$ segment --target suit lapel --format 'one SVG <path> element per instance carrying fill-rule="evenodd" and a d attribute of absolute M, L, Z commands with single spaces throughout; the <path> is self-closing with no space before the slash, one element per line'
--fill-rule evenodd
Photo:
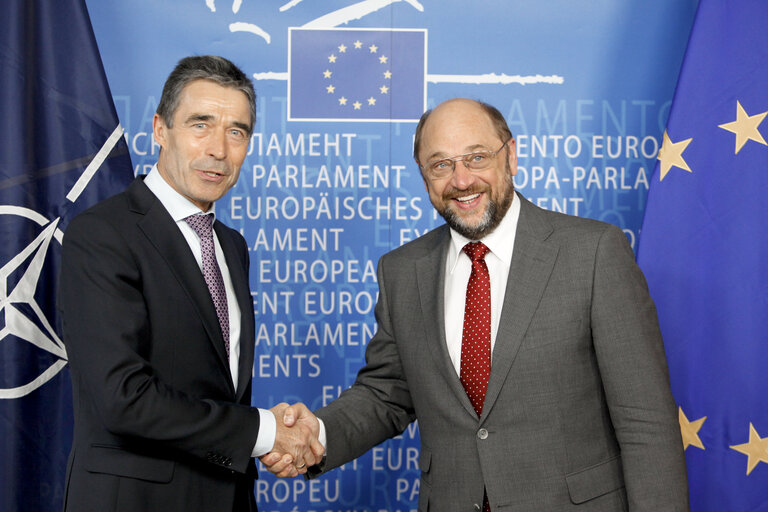
<path fill-rule="evenodd" d="M 512 259 L 494 348 L 490 378 L 482 415 L 481 422 L 487 417 L 500 393 L 501 389 L 521 345 L 523 337 L 534 314 L 552 271 L 559 249 L 557 245 L 547 240 L 553 229 L 538 209 L 518 194 L 521 206 Z"/>
<path fill-rule="evenodd" d="M 241 399 L 252 377 L 254 345 L 254 335 L 249 317 L 252 318 L 253 312 L 253 301 L 250 294 L 249 281 L 246 268 L 238 256 L 240 249 L 237 245 L 234 238 L 227 231 L 220 222 L 215 222 L 214 226 L 226 260 L 241 315 L 240 336 L 240 354 L 238 364 L 238 388 L 236 392 L 237 402 Z"/>
<path fill-rule="evenodd" d="M 416 261 L 416 267 L 417 285 L 424 323 L 431 354 L 435 364 L 453 392 L 470 415 L 476 415 L 473 407 L 453 366 L 447 347 L 445 330 L 444 295 L 445 271 L 447 254 L 450 242 L 450 232 L 447 226 L 443 226 L 441 235 L 437 237 L 434 246 L 427 248 L 426 255 Z"/>
<path fill-rule="evenodd" d="M 192 254 L 186 241 L 173 220 L 160 202 L 146 186 L 140 178 L 132 183 L 127 192 L 131 200 L 131 209 L 143 215 L 137 225 L 154 246 L 165 261 L 170 271 L 174 275 L 193 303 L 218 356 L 220 362 L 229 377 L 230 373 L 225 347 L 217 315 L 206 284 L 199 267 Z M 229 381 L 234 395 L 231 377 Z"/>

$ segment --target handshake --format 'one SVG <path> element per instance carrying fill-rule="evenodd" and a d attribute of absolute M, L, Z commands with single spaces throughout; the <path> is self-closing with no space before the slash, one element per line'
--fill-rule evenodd
<path fill-rule="evenodd" d="M 270 409 L 274 414 L 277 425 L 275 441 L 272 451 L 258 458 L 270 472 L 281 478 L 293 477 L 306 473 L 308 467 L 320 463 L 325 452 L 325 448 L 318 439 L 320 431 L 320 423 L 316 416 L 303 404 L 299 403 L 290 406 L 286 403 L 281 403 Z"/>

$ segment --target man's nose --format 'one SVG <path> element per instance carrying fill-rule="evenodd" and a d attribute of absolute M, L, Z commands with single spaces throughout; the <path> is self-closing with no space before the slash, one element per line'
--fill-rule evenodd
<path fill-rule="evenodd" d="M 224 159 L 227 155 L 226 132 L 222 129 L 216 129 L 209 138 L 207 150 L 208 154 L 218 160 Z"/>
<path fill-rule="evenodd" d="M 454 170 L 451 176 L 451 184 L 456 188 L 460 190 L 466 189 L 470 185 L 472 184 L 475 178 L 474 174 L 469 168 L 467 164 L 464 160 L 460 159 L 454 162 Z"/>

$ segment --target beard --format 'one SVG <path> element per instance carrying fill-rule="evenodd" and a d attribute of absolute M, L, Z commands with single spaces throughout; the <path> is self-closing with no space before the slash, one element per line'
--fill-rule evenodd
<path fill-rule="evenodd" d="M 471 240 L 479 240 L 493 232 L 503 219 L 511 204 L 514 194 L 514 189 L 513 176 L 508 172 L 505 176 L 503 193 L 497 202 L 494 198 L 490 198 L 487 206 L 482 216 L 476 225 L 472 226 L 467 224 L 449 205 L 437 210 L 451 228 L 463 236 Z M 444 199 L 446 204 L 450 204 L 450 200 L 454 197 L 458 191 L 454 190 L 444 194 Z M 473 190 L 461 191 L 461 195 L 468 195 L 476 192 Z"/>

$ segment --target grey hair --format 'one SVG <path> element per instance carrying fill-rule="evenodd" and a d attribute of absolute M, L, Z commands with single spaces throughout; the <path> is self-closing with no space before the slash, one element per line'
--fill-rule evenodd
<path fill-rule="evenodd" d="M 256 118 L 256 109 L 255 105 L 256 97 L 252 81 L 234 64 L 224 57 L 206 55 L 186 57 L 180 60 L 165 82 L 156 113 L 160 116 L 168 127 L 173 128 L 173 119 L 179 104 L 182 91 L 190 83 L 197 80 L 208 80 L 225 87 L 229 87 L 243 92 L 248 99 L 250 114 L 249 133 L 252 133 Z"/>

